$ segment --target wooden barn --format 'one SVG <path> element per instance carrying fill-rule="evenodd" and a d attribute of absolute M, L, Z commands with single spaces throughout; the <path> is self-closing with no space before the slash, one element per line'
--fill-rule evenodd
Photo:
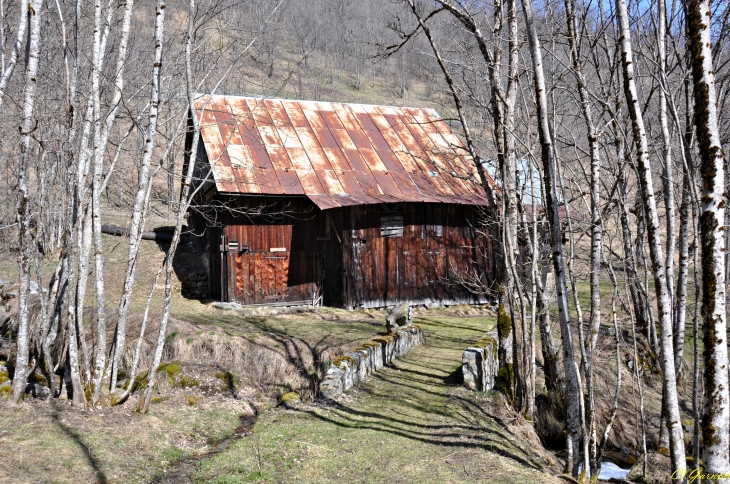
<path fill-rule="evenodd" d="M 448 125 L 432 110 L 350 104 L 224 96 L 202 96 L 195 106 L 202 115 L 201 140 L 196 159 L 195 206 L 187 218 L 198 251 L 207 260 L 211 298 L 248 305 L 317 304 L 349 308 L 381 307 L 405 301 L 415 304 L 440 303 L 444 305 L 486 303 L 490 298 L 469 290 L 461 281 L 467 276 L 489 287 L 496 277 L 490 238 L 477 225 L 488 202 L 473 161 Z"/>

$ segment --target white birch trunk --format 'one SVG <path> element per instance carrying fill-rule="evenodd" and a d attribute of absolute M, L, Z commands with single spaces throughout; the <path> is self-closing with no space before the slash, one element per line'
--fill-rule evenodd
<path fill-rule="evenodd" d="M 119 308 L 115 345 L 116 349 L 113 357 L 111 383 L 110 388 L 112 392 L 116 385 L 117 369 L 125 343 L 127 315 L 131 301 L 134 276 L 134 270 L 136 266 L 136 253 L 139 246 L 139 238 L 137 234 L 140 216 L 139 212 L 143 203 L 144 189 L 141 189 L 142 195 L 138 192 L 135 202 L 134 211 L 130 233 L 129 261 Z M 127 58 L 127 51 L 134 0 L 126 0 L 122 23 L 122 29 L 115 72 L 114 93 L 110 110 L 105 119 L 104 129 L 97 157 L 103 159 L 106 153 L 109 135 L 121 103 L 124 85 L 124 75 Z M 146 187 L 152 150 L 148 150 L 151 155 L 147 156 L 147 145 L 141 170 L 142 178 L 140 185 L 144 182 Z M 153 115 L 151 111 L 152 146 L 154 146 L 154 137 L 156 133 L 156 125 L 157 113 L 155 104 L 154 124 L 152 120 Z M 111 174 L 107 174 L 107 181 Z"/>
<path fill-rule="evenodd" d="M 666 0 L 658 0 L 658 28 L 657 33 L 659 78 L 661 86 L 659 90 L 660 110 L 660 122 L 662 135 L 664 166 L 664 198 L 667 229 L 667 243 L 666 264 L 667 284 L 670 300 L 672 304 L 671 311 L 672 319 L 674 320 L 675 283 L 674 258 L 676 243 L 676 225 L 672 145 L 669 120 L 667 110 L 668 82 L 666 72 L 666 41 L 667 23 Z M 675 356 L 678 351 L 675 345 Z"/>
<path fill-rule="evenodd" d="M 20 272 L 20 280 L 18 302 L 18 329 L 16 367 L 11 390 L 11 401 L 15 403 L 21 401 L 24 395 L 27 382 L 29 358 L 29 332 L 30 258 L 32 238 L 30 233 L 29 180 L 30 139 L 33 128 L 33 116 L 37 86 L 37 75 L 39 60 L 42 0 L 33 0 L 28 4 L 26 13 L 29 17 L 30 29 L 27 50 L 28 54 L 27 59 L 22 123 L 19 127 L 20 135 L 19 157 L 20 175 L 18 187 L 17 220 L 19 227 L 19 251 L 18 260 Z"/>
<path fill-rule="evenodd" d="M 728 355 L 726 313 L 725 246 L 725 206 L 727 202 L 725 191 L 725 167 L 719 129 L 711 37 L 711 6 L 709 0 L 687 0 L 686 5 L 687 14 L 686 35 L 691 59 L 694 90 L 694 116 L 700 159 L 700 171 L 702 186 L 699 228 L 701 251 L 702 285 L 702 324 L 703 328 L 704 392 L 702 423 L 702 458 L 705 473 L 723 475 L 717 482 L 730 483 L 730 455 L 728 450 L 730 426 L 730 396 L 728 390 Z"/>
<path fill-rule="evenodd" d="M 80 156 L 75 156 L 74 148 L 78 130 L 77 99 L 76 89 L 79 69 L 78 40 L 78 29 L 81 12 L 81 0 L 75 2 L 74 23 L 74 42 L 73 53 L 74 57 L 73 68 L 70 73 L 67 113 L 69 134 L 65 152 L 69 174 L 69 185 L 67 189 L 67 218 L 63 238 L 67 261 L 65 270 L 68 274 L 65 290 L 66 306 L 66 342 L 65 368 L 71 375 L 64 375 L 64 380 L 70 381 L 72 389 L 72 403 L 76 406 L 83 406 L 85 402 L 79 367 L 77 328 L 83 328 L 82 321 L 77 321 L 77 295 L 79 272 L 77 265 L 79 257 L 77 249 L 80 238 L 76 227 L 79 223 L 80 197 L 82 189 L 81 180 L 85 179 L 84 154 L 90 128 L 90 118 L 91 108 L 87 107 L 84 130 L 88 133 L 81 144 Z"/>
<path fill-rule="evenodd" d="M 163 269 L 166 265 L 166 259 L 158 270 L 156 276 L 148 294 L 147 300 L 139 335 L 136 346 L 132 364 L 129 373 L 129 378 L 126 389 L 119 399 L 114 401 L 114 405 L 126 402 L 133 388 L 140 356 L 141 352 L 141 348 L 146 330 L 149 313 L 153 295 Z"/>
<path fill-rule="evenodd" d="M 76 288 L 76 298 L 75 302 L 76 306 L 75 314 L 77 319 L 76 324 L 82 352 L 82 363 L 84 370 L 84 379 L 86 383 L 91 382 L 92 375 L 91 370 L 91 355 L 89 351 L 83 322 L 86 293 L 87 292 L 91 253 L 92 244 L 93 240 L 91 207 L 87 207 L 83 212 L 83 217 L 80 222 L 77 236 L 79 253 L 77 285 Z"/>
<path fill-rule="evenodd" d="M 519 48 L 517 33 L 516 17 L 508 20 L 510 32 L 508 33 L 509 49 L 508 84 L 506 92 L 502 85 L 502 42 L 495 42 L 493 54 L 489 49 L 488 44 L 474 18 L 460 3 L 453 3 L 448 0 L 437 0 L 438 4 L 460 21 L 468 31 L 472 33 L 487 66 L 490 83 L 490 101 L 494 125 L 493 130 L 504 194 L 500 218 L 502 222 L 499 237 L 502 260 L 498 262 L 498 283 L 500 287 L 500 306 L 505 302 L 509 305 L 513 289 L 512 272 L 509 266 L 509 247 L 507 242 L 517 225 L 515 191 L 510 188 L 514 183 L 515 159 L 509 160 L 510 149 L 514 147 L 512 126 L 517 83 L 517 56 Z M 512 324 L 510 320 L 508 324 L 498 326 L 498 351 L 500 367 L 511 366 L 513 361 L 513 341 Z M 497 0 L 494 5 L 494 17 L 493 34 L 494 38 L 502 38 L 504 20 L 503 1 Z M 512 314 L 511 308 L 504 313 Z M 511 247 L 517 247 L 514 242 Z M 507 368 L 508 373 L 512 372 Z"/>
<path fill-rule="evenodd" d="M 101 382 L 105 365 L 106 351 L 106 312 L 104 294 L 104 274 L 103 243 L 101 229 L 101 189 L 103 177 L 103 156 L 99 156 L 101 149 L 101 94 L 100 77 L 101 61 L 103 54 L 101 43 L 101 25 L 102 19 L 101 0 L 95 0 L 94 15 L 95 20 L 94 27 L 92 62 L 92 88 L 94 131 L 93 138 L 94 148 L 91 211 L 94 251 L 97 331 L 96 349 L 94 357 L 93 386 L 92 404 L 98 403 L 101 393 Z"/>
<path fill-rule="evenodd" d="M 680 218 L 678 240 L 679 261 L 677 283 L 675 292 L 676 296 L 674 326 L 675 366 L 678 385 L 684 372 L 684 351 L 688 288 L 689 264 L 689 239 L 690 211 L 690 188 L 688 184 L 692 182 L 689 174 L 685 170 L 684 177 L 682 201 L 680 208 Z"/>
<path fill-rule="evenodd" d="M 524 0 L 523 6 L 534 75 L 540 141 L 542 146 L 543 175 L 545 179 L 546 199 L 546 206 L 551 232 L 551 241 L 556 284 L 561 334 L 563 340 L 564 366 L 567 393 L 568 457 L 566 461 L 566 471 L 570 471 L 573 475 L 577 475 L 578 460 L 573 458 L 573 453 L 578 451 L 580 443 L 580 384 L 574 354 L 573 337 L 571 329 L 562 241 L 562 232 L 558 207 L 554 154 L 547 116 L 547 98 L 540 46 L 532 12 L 531 0 Z"/>
<path fill-rule="evenodd" d="M 19 9 L 19 14 L 17 34 L 7 66 L 3 59 L 2 74 L 0 78 L 0 112 L 2 112 L 3 101 L 7 85 L 14 71 L 21 48 L 26 39 L 26 33 L 28 22 L 28 10 L 21 6 Z M 27 6 L 30 7 L 31 3 Z"/>
<path fill-rule="evenodd" d="M 591 236 L 590 281 L 591 308 L 589 328 L 590 338 L 586 349 L 585 372 L 586 390 L 588 394 L 586 413 L 587 428 L 589 435 L 583 437 L 589 439 L 590 475 L 596 475 L 600 467 L 597 454 L 597 426 L 595 412 L 593 381 L 593 354 L 597 343 L 601 320 L 601 308 L 600 281 L 602 250 L 602 223 L 600 209 L 600 154 L 598 140 L 598 134 L 594 123 L 581 62 L 578 55 L 577 38 L 577 31 L 575 23 L 573 0 L 566 0 L 564 4 L 566 9 L 568 35 L 574 74 L 576 78 L 581 109 L 588 134 L 591 166 Z"/>
<path fill-rule="evenodd" d="M 660 345 L 662 350 L 663 388 L 670 444 L 670 451 L 673 471 L 686 468 L 684 438 L 680 415 L 674 363 L 674 350 L 672 338 L 673 323 L 671 315 L 671 304 L 665 268 L 665 262 L 662 247 L 657 208 L 654 191 L 647 139 L 634 76 L 633 53 L 627 8 L 624 0 L 616 0 L 616 7 L 620 35 L 624 88 L 628 109 L 632 123 L 634 141 L 636 148 L 640 190 L 645 210 L 651 261 L 654 276 L 661 333 Z"/>
<path fill-rule="evenodd" d="M 516 329 L 514 296 L 516 292 L 520 300 L 520 316 L 524 325 L 524 304 L 522 300 L 522 289 L 518 273 L 517 261 L 519 257 L 519 250 L 517 231 L 519 225 L 517 187 L 517 164 L 515 130 L 515 107 L 518 85 L 518 68 L 520 43 L 518 37 L 516 0 L 506 0 L 507 12 L 508 43 L 507 50 L 508 57 L 507 66 L 507 86 L 504 95 L 503 144 L 505 151 L 502 161 L 503 188 L 506 192 L 504 226 L 503 230 L 504 240 L 503 250 L 505 257 L 507 279 L 505 285 L 512 330 L 511 335 L 512 349 L 510 357 L 514 382 L 510 382 L 515 392 L 515 404 L 520 407 L 523 399 L 524 375 L 526 365 L 520 361 L 521 357 L 517 342 L 521 340 L 522 352 L 524 352 L 524 330 L 519 340 Z"/>
<path fill-rule="evenodd" d="M 195 9 L 195 0 L 190 0 L 187 37 L 186 38 L 186 79 L 189 115 L 192 117 L 194 129 L 191 152 L 187 172 L 184 177 L 174 234 L 165 260 L 165 292 L 163 306 L 163 310 L 153 362 L 148 374 L 148 385 L 145 393 L 141 395 L 137 410 L 142 413 L 147 413 L 152 397 L 152 392 L 157 381 L 157 370 L 161 361 L 166 335 L 172 292 L 172 276 L 174 255 L 178 244 L 187 207 L 187 198 L 194 169 L 199 137 L 198 123 L 194 107 L 191 60 L 193 44 Z M 155 78 L 153 86 L 159 89 L 159 75 L 162 64 L 162 46 L 164 30 L 164 13 L 165 5 L 164 0 L 158 0 L 156 13 L 155 34 Z"/>
<path fill-rule="evenodd" d="M 457 112 L 465 133 L 468 149 L 474 160 L 478 162 L 479 158 L 476 153 L 467 122 L 464 116 L 461 100 L 456 90 L 453 80 L 428 27 L 420 16 L 415 3 L 411 0 L 407 0 L 412 11 L 430 44 L 452 94 Z M 507 268 L 507 280 L 517 280 L 515 274 L 516 224 L 504 223 L 502 247 L 508 247 L 505 252 Z M 533 370 L 521 376 L 520 381 L 524 381 L 524 403 L 526 415 L 533 416 L 535 391 L 534 377 L 535 371 Z M 504 348 L 504 362 L 512 361 L 513 368 L 517 369 L 518 365 L 514 364 L 515 356 L 519 353 L 513 350 L 516 343 L 511 325 L 508 329 L 512 332 L 500 338 L 500 348 Z M 521 366 L 525 371 L 534 367 L 534 357 L 532 351 L 522 352 L 523 360 Z M 521 303 L 522 311 L 523 333 L 523 347 L 529 346 L 531 349 L 534 345 L 534 336 L 530 337 L 531 345 L 526 344 L 525 338 L 527 334 L 534 335 L 534 330 L 527 332 L 524 327 L 525 319 L 525 306 Z M 513 0 L 511 0 L 508 15 L 510 19 L 511 32 L 516 33 L 516 18 Z M 512 193 L 508 193 L 507 199 L 516 198 L 514 177 L 503 173 L 503 180 L 512 180 L 503 184 L 513 188 Z M 516 42 L 510 42 L 510 53 L 514 50 L 514 54 L 510 56 L 510 72 L 514 72 L 517 60 Z M 489 193 L 491 189 L 484 176 L 481 166 L 477 166 L 480 173 L 485 190 Z M 509 211 L 515 211 L 516 201 L 508 203 Z M 507 325 L 501 325 L 502 333 L 508 333 L 504 330 Z M 508 297 L 514 291 L 507 290 Z M 514 165 L 514 155 L 510 158 Z M 492 206 L 493 214 L 497 214 Z M 512 235 L 504 235 L 510 231 Z"/>

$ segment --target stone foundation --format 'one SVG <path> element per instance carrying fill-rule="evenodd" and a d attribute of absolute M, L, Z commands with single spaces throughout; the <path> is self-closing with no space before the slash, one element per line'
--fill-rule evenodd
<path fill-rule="evenodd" d="M 184 298 L 189 299 L 204 299 L 208 297 L 209 289 L 208 274 L 200 272 L 198 273 L 187 274 L 180 279 L 181 285 L 181 293 Z"/>
<path fill-rule="evenodd" d="M 386 365 L 391 363 L 393 359 L 402 356 L 412 348 L 424 343 L 423 331 L 417 326 L 408 326 L 395 333 L 376 338 L 364 344 L 353 352 L 346 353 L 334 360 L 320 386 L 320 395 L 325 398 L 334 398 L 361 382 L 370 374 Z"/>
<path fill-rule="evenodd" d="M 490 331 L 479 341 L 473 346 L 466 349 L 463 354 L 462 359 L 462 370 L 464 386 L 472 390 L 487 391 L 493 389 L 499 368 L 498 357 L 497 353 L 498 347 L 497 331 Z"/>

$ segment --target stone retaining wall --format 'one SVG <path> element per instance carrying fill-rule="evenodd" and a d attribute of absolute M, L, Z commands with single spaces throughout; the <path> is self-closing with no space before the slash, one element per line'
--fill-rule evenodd
<path fill-rule="evenodd" d="M 463 385 L 472 390 L 485 391 L 491 390 L 494 386 L 499 368 L 498 357 L 497 353 L 498 347 L 497 331 L 490 331 L 479 341 L 475 345 L 468 348 L 464 352 L 462 358 Z"/>
<path fill-rule="evenodd" d="M 417 326 L 408 326 L 395 333 L 376 338 L 364 344 L 353 352 L 346 353 L 334 360 L 320 386 L 320 396 L 327 398 L 335 398 L 353 386 L 358 384 L 373 372 L 392 362 L 393 359 L 402 356 L 412 348 L 424 343 L 423 331 Z"/>

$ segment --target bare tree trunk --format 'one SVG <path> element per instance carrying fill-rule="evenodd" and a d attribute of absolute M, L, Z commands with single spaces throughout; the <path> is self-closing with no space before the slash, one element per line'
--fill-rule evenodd
<path fill-rule="evenodd" d="M 550 309 L 549 293 L 546 286 L 546 277 L 550 266 L 546 266 L 541 269 L 540 281 L 538 285 L 537 303 L 538 309 L 538 323 L 540 334 L 544 365 L 545 384 L 548 391 L 557 391 L 561 393 L 564 391 L 564 377 L 560 367 L 559 354 L 553 336 L 550 320 L 549 308 Z"/>
<path fill-rule="evenodd" d="M 700 262 L 698 236 L 699 232 L 698 227 L 698 215 L 699 207 L 693 203 L 694 234 L 693 253 L 693 272 L 695 288 L 695 309 L 693 317 L 693 326 L 692 330 L 693 346 L 692 411 L 694 423 L 693 428 L 693 462 L 695 468 L 699 467 L 701 444 L 700 440 L 701 428 L 700 400 L 702 392 L 701 388 L 702 378 L 700 370 L 699 331 L 699 320 L 702 318 L 700 313 L 702 293 L 702 287 L 699 270 Z"/>
<path fill-rule="evenodd" d="M 78 159 L 77 178 L 77 189 L 75 210 L 81 212 L 78 222 L 76 238 L 78 246 L 78 273 L 74 290 L 75 296 L 75 316 L 82 352 L 85 382 L 91 382 L 91 361 L 84 330 L 83 317 L 88 280 L 92 238 L 91 207 L 85 206 L 86 192 L 86 181 L 90 166 L 88 145 L 91 131 L 93 112 L 90 95 L 83 123 L 83 128 Z"/>
<path fill-rule="evenodd" d="M 101 192 L 104 166 L 104 157 L 99 155 L 101 151 L 101 100 L 100 71 L 102 63 L 101 28 L 102 19 L 101 0 L 95 0 L 94 31 L 94 37 L 92 59 L 92 86 L 94 133 L 93 138 L 94 146 L 91 212 L 94 252 L 95 272 L 97 336 L 94 363 L 92 404 L 98 403 L 101 393 L 101 381 L 103 377 L 106 355 L 106 312 L 104 294 L 104 275 L 103 242 L 101 228 Z"/>
<path fill-rule="evenodd" d="M 589 439 L 590 476 L 597 476 L 600 468 L 600 462 L 598 462 L 597 435 L 593 381 L 593 354 L 597 343 L 601 320 L 601 308 L 600 281 L 602 250 L 602 224 L 600 208 L 600 156 L 597 131 L 594 122 L 583 73 L 583 69 L 578 54 L 577 39 L 573 1 L 565 0 L 568 34 L 574 75 L 576 78 L 581 108 L 588 135 L 591 165 L 591 237 L 590 280 L 591 310 L 589 328 L 590 338 L 589 343 L 586 347 L 585 378 L 588 397 L 586 416 L 588 435 L 583 437 Z"/>
<path fill-rule="evenodd" d="M 132 298 L 133 286 L 140 236 L 144 226 L 140 227 L 141 213 L 146 204 L 145 197 L 149 180 L 149 169 L 156 136 L 158 113 L 158 102 L 153 96 L 150 109 L 150 119 L 142 165 L 139 169 L 141 175 L 134 205 L 132 219 L 129 231 L 130 235 L 127 266 L 122 294 L 120 298 L 111 373 L 110 392 L 115 390 L 119 365 L 125 347 L 127 318 Z M 104 148 L 122 98 L 124 82 L 124 69 L 127 59 L 127 48 L 131 25 L 132 12 L 134 5 L 134 0 L 127 0 L 125 7 L 122 25 L 121 39 L 117 61 L 115 89 L 114 98 L 112 102 L 112 109 L 106 119 Z"/>
<path fill-rule="evenodd" d="M 667 61 L 666 50 L 667 17 L 666 8 L 666 0 L 657 0 L 658 6 L 658 27 L 657 32 L 659 79 L 661 86 L 659 90 L 660 112 L 660 122 L 662 135 L 664 166 L 664 200 L 666 217 L 667 249 L 665 267 L 666 265 L 667 287 L 671 303 L 670 310 L 672 320 L 674 320 L 675 280 L 674 264 L 676 223 L 674 189 L 673 163 L 672 156 L 672 144 L 669 119 L 667 112 L 667 102 L 668 84 L 666 72 L 666 65 Z M 675 356 L 677 353 L 677 349 L 675 344 Z"/>
<path fill-rule="evenodd" d="M 652 261 L 661 331 L 661 339 L 664 400 L 665 400 L 670 443 L 670 451 L 673 471 L 686 468 L 684 441 L 680 415 L 674 363 L 674 350 L 672 338 L 673 324 L 671 314 L 671 303 L 665 269 L 665 263 L 660 236 L 658 216 L 648 152 L 648 145 L 634 77 L 633 53 L 626 5 L 624 0 L 616 0 L 616 6 L 620 37 L 625 96 L 633 128 L 634 142 L 636 146 L 639 177 L 640 192 L 643 199 L 647 225 L 650 253 Z"/>
<path fill-rule="evenodd" d="M 67 348 L 65 358 L 65 369 L 64 380 L 70 381 L 72 389 L 72 403 L 76 406 L 83 406 L 86 402 L 81 381 L 79 365 L 77 326 L 83 330 L 83 321 L 77 317 L 77 291 L 79 279 L 77 243 L 77 235 L 81 233 L 76 230 L 76 226 L 79 222 L 80 198 L 83 187 L 81 182 L 85 177 L 84 157 L 86 141 L 82 141 L 81 150 L 78 157 L 74 157 L 74 147 L 78 129 L 77 116 L 76 90 L 79 66 L 78 43 L 78 30 L 81 13 L 81 0 L 77 0 L 75 5 L 74 20 L 74 64 L 68 79 L 69 88 L 67 104 L 67 115 L 69 134 L 65 152 L 69 172 L 67 217 L 64 229 L 64 250 L 66 250 L 68 278 L 66 290 L 66 326 Z M 89 123 L 86 122 L 91 111 L 89 107 L 84 121 L 84 130 L 86 134 L 84 140 L 88 139 Z M 82 340 L 85 349 L 85 339 Z"/>
<path fill-rule="evenodd" d="M 689 174 L 684 169 L 684 177 L 682 201 L 680 208 L 680 218 L 678 240 L 679 264 L 676 291 L 676 303 L 674 323 L 675 366 L 678 384 L 681 382 L 684 371 L 684 351 L 687 305 L 687 290 L 689 271 L 689 236 L 690 214 L 690 188 L 689 183 L 693 183 Z"/>
<path fill-rule="evenodd" d="M 539 135 L 542 148 L 543 173 L 546 192 L 546 206 L 551 233 L 551 241 L 557 292 L 559 314 L 563 346 L 567 396 L 568 454 L 566 461 L 566 471 L 570 471 L 574 476 L 578 476 L 578 459 L 574 459 L 574 452 L 578 452 L 580 441 L 580 389 L 575 361 L 572 330 L 570 320 L 562 242 L 562 232 L 558 207 L 554 155 L 547 115 L 547 99 L 540 46 L 532 12 L 531 0 L 524 0 L 523 6 L 534 75 Z"/>
<path fill-rule="evenodd" d="M 199 126 L 194 103 L 194 89 L 192 77 L 192 53 L 194 42 L 195 13 L 196 11 L 195 0 L 190 0 L 188 15 L 188 29 L 186 39 L 186 89 L 189 113 L 194 128 L 191 150 L 189 156 L 187 171 L 184 177 L 173 238 L 167 253 L 165 267 L 166 277 L 163 310 L 153 362 L 148 374 L 148 386 L 137 407 L 139 412 L 144 413 L 148 411 L 152 396 L 152 392 L 157 381 L 157 370 L 161 361 L 166 335 L 172 291 L 172 276 L 174 255 L 179 241 L 184 219 L 188 206 L 188 197 L 196 160 L 199 137 Z M 156 44 L 155 56 L 158 61 L 157 66 L 161 67 L 162 51 L 162 44 L 164 29 L 164 0 L 158 0 L 157 7 L 157 14 L 155 34 Z M 156 77 L 155 86 L 159 87 L 159 77 Z M 155 72 L 159 76 L 159 71 Z"/>
<path fill-rule="evenodd" d="M 585 338 L 583 311 L 580 302 L 576 278 L 575 263 L 575 240 L 573 227 L 571 218 L 566 216 L 567 222 L 567 230 L 569 245 L 569 253 L 567 266 L 573 301 L 576 309 L 576 321 L 578 329 L 578 343 L 581 360 L 580 366 L 585 375 L 588 359 L 588 347 L 590 343 L 586 343 Z M 586 407 L 585 396 L 583 392 L 583 384 L 582 379 L 579 375 L 580 401 L 580 417 L 582 437 L 582 443 L 583 453 L 582 457 L 583 471 L 581 479 L 589 472 L 590 466 L 590 437 L 586 420 Z M 563 171 L 558 169 L 558 178 L 560 182 L 561 194 L 564 200 L 567 198 L 564 184 L 564 178 Z M 559 168 L 559 164 L 555 165 Z"/>
<path fill-rule="evenodd" d="M 163 268 L 166 267 L 166 259 L 158 270 L 156 276 L 148 294 L 148 296 L 138 339 L 135 349 L 132 365 L 129 372 L 129 378 L 126 389 L 119 399 L 113 402 L 114 405 L 124 403 L 130 395 L 134 385 L 139 359 L 141 352 L 141 348 L 145 333 L 153 294 L 159 280 Z"/>
<path fill-rule="evenodd" d="M 724 475 L 715 482 L 730 482 L 730 456 L 728 447 L 730 443 L 730 396 L 728 390 L 728 355 L 726 314 L 725 247 L 725 234 L 724 219 L 727 200 L 725 192 L 725 165 L 719 131 L 711 34 L 711 8 L 709 0 L 686 0 L 687 15 L 686 34 L 691 59 L 694 91 L 694 115 L 700 159 L 700 171 L 702 183 L 701 209 L 699 221 L 701 252 L 702 282 L 702 298 L 704 381 L 704 400 L 702 420 L 702 459 L 706 473 Z"/>
<path fill-rule="evenodd" d="M 516 343 L 514 327 L 514 314 L 511 309 L 509 314 L 502 301 L 499 311 L 498 332 L 502 371 L 502 384 L 511 387 L 524 385 L 524 389 L 517 391 L 518 396 L 514 403 L 531 418 L 534 414 L 535 385 L 534 380 L 535 371 L 527 371 L 534 366 L 533 344 L 534 336 L 529 336 L 532 344 L 528 345 L 525 338 L 527 334 L 534 335 L 534 331 L 527 331 L 525 327 L 525 305 L 521 303 L 523 347 L 530 346 L 521 353 L 515 350 Z M 457 92 L 452 78 L 443 60 L 429 28 L 421 17 L 413 0 L 406 0 L 428 40 L 449 87 L 466 137 L 468 150 L 478 165 L 480 159 L 476 153 L 468 125 L 464 116 L 461 100 Z M 503 238 L 499 246 L 508 248 L 503 254 L 505 258 L 505 279 L 509 281 L 517 281 L 515 256 L 516 246 L 516 224 L 504 223 Z M 510 2 L 509 15 L 512 32 L 516 32 L 516 19 L 514 3 Z M 492 189 L 487 180 L 481 166 L 476 166 L 482 177 L 482 183 L 488 194 Z M 503 179 L 511 179 L 512 183 L 507 185 L 514 187 L 514 177 L 503 173 Z M 509 66 L 516 66 L 516 49 Z M 521 365 L 516 364 L 516 359 L 520 354 L 524 358 Z M 515 291 L 507 289 L 507 301 Z M 525 374 L 519 375 L 517 369 L 521 366 Z M 508 195 L 507 199 L 516 198 L 516 191 L 512 196 Z M 509 210 L 514 209 L 517 203 L 512 203 Z M 496 215 L 496 209 L 492 205 L 491 212 Z M 513 376 L 517 377 L 516 385 L 513 385 Z M 512 369 L 508 364 L 512 360 Z M 517 43 L 510 43 L 511 48 Z M 511 302 L 507 307 L 512 308 Z M 515 71 L 511 67 L 510 72 Z M 511 138 L 511 134 L 505 133 Z M 514 173 L 508 169 L 508 173 Z"/>
<path fill-rule="evenodd" d="M 30 28 L 28 41 L 25 86 L 22 123 L 19 127 L 20 135 L 19 157 L 20 175 L 18 187 L 17 220 L 19 227 L 19 251 L 18 260 L 20 272 L 20 280 L 18 302 L 18 330 L 16 363 L 10 398 L 12 402 L 17 403 L 24 397 L 28 373 L 30 336 L 29 331 L 30 315 L 29 306 L 30 284 L 30 254 L 33 249 L 30 231 L 31 214 L 29 204 L 29 188 L 30 140 L 33 127 L 33 115 L 37 86 L 37 75 L 39 60 L 42 0 L 33 0 L 29 5 L 26 13 L 29 17 Z"/>
<path fill-rule="evenodd" d="M 30 8 L 32 8 L 31 4 L 28 4 L 28 10 L 24 8 L 19 8 L 19 12 L 18 27 L 16 39 L 7 65 L 3 62 L 3 72 L 0 78 L 0 112 L 2 112 L 2 108 L 5 92 L 9 81 L 13 74 L 22 45 L 26 38 L 26 33 L 28 22 L 28 12 Z M 4 18 L 2 20 L 4 23 Z"/>
<path fill-rule="evenodd" d="M 34 263 L 36 271 L 36 278 L 39 289 L 39 299 L 41 307 L 38 317 L 40 324 L 36 324 L 36 328 L 33 337 L 35 347 L 36 357 L 43 360 L 43 365 L 37 364 L 46 377 L 50 388 L 54 388 L 54 378 L 52 364 L 50 361 L 52 358 L 46 340 L 50 328 L 51 320 L 48 305 L 54 300 L 57 293 L 63 265 L 63 259 L 59 259 L 58 263 L 50 282 L 50 290 L 46 296 L 42 279 L 41 266 L 38 254 L 38 250 L 34 250 Z"/>

